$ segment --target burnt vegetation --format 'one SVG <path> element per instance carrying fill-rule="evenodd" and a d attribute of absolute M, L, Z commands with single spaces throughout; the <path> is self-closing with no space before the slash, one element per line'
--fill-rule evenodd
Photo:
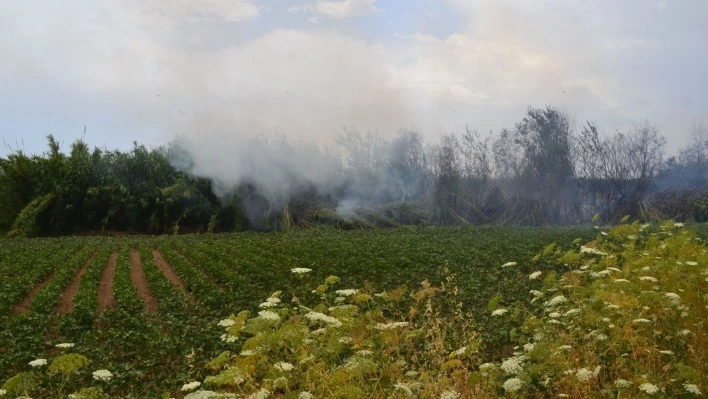
<path fill-rule="evenodd" d="M 237 181 L 227 182 L 195 172 L 195 161 L 189 149 L 176 142 L 152 150 L 136 143 L 128 152 L 91 148 L 82 140 L 74 142 L 66 154 L 52 136 L 48 137 L 49 148 L 44 154 L 31 156 L 18 149 L 0 160 L 0 230 L 11 236 L 57 235 L 90 232 L 176 233 L 254 230 L 286 230 L 326 225 L 345 229 L 410 225 L 508 224 L 523 225 L 609 223 L 630 215 L 642 220 L 670 219 L 701 222 L 708 221 L 708 126 L 695 123 L 688 144 L 675 156 L 667 156 L 666 140 L 657 127 L 646 121 L 625 132 L 604 132 L 593 122 L 576 125 L 563 111 L 549 106 L 541 109 L 529 108 L 524 118 L 512 128 L 485 135 L 469 128 L 462 134 L 443 134 L 436 143 L 426 144 L 417 130 L 404 127 L 391 139 L 346 128 L 337 137 L 337 148 L 322 150 L 313 145 L 291 143 L 284 139 L 258 141 L 259 152 L 277 145 L 279 153 L 298 159 L 302 169 L 328 171 L 326 178 L 310 172 L 303 174 L 285 162 L 279 170 L 276 188 L 266 185 L 256 169 Z"/>

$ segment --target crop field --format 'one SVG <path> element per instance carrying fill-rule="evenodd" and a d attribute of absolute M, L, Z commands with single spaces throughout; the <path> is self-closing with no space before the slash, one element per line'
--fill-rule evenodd
<path fill-rule="evenodd" d="M 500 296 L 509 307 L 527 298 L 529 289 L 538 288 L 542 283 L 525 278 L 538 267 L 531 265 L 531 259 L 550 242 L 565 246 L 579 238 L 588 241 L 598 233 L 590 228 L 419 228 L 360 231 L 315 230 L 290 233 L 250 233 L 149 237 L 79 237 L 0 240 L 0 369 L 0 383 L 27 369 L 33 359 L 51 358 L 68 351 L 55 345 L 63 343 L 75 344 L 69 350 L 87 356 L 93 369 L 109 369 L 114 377 L 102 389 L 112 397 L 180 397 L 184 382 L 205 379 L 205 364 L 220 353 L 241 344 L 220 340 L 224 330 L 216 322 L 242 310 L 259 311 L 258 305 L 278 290 L 287 301 L 304 286 L 302 279 L 290 272 L 294 268 L 313 269 L 306 278 L 312 290 L 329 275 L 339 276 L 342 287 L 367 287 L 371 292 L 405 286 L 415 289 L 426 279 L 435 285 L 454 275 L 460 300 L 468 316 L 483 324 L 490 323 L 487 307 L 491 297 Z M 499 347 L 510 344 L 508 335 L 490 327 L 481 349 L 490 361 L 499 356 Z M 73 374 L 64 391 L 92 384 L 91 373 L 86 371 Z M 499 266 L 512 261 L 519 265 L 511 270 Z M 307 291 L 297 295 L 314 295 Z"/>

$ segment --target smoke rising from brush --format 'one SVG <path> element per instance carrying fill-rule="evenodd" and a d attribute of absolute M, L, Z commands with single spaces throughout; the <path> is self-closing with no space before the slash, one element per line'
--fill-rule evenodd
<path fill-rule="evenodd" d="M 209 179 L 216 195 L 225 203 L 241 189 L 247 188 L 249 193 L 239 192 L 239 198 L 250 221 L 257 224 L 267 212 L 279 210 L 293 198 L 312 195 L 325 200 L 341 215 L 347 214 L 353 207 L 364 206 L 383 202 L 411 200 L 421 193 L 426 164 L 421 134 L 402 128 L 391 142 L 373 134 L 362 136 L 357 130 L 345 129 L 337 135 L 337 145 L 334 150 L 320 147 L 313 143 L 303 141 L 291 142 L 281 135 L 243 137 L 230 134 L 215 134 L 196 136 L 180 136 L 170 144 L 169 159 L 173 166 L 193 176 Z"/>

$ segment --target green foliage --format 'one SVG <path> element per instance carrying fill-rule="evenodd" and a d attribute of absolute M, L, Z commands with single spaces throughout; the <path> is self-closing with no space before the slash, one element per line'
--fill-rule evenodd
<path fill-rule="evenodd" d="M 48 209 L 58 197 L 53 192 L 36 198 L 27 204 L 17 216 L 13 224 L 12 229 L 8 235 L 9 236 L 20 235 L 28 237 L 38 235 L 40 232 L 40 228 L 38 225 L 38 220 L 39 215 Z"/>
<path fill-rule="evenodd" d="M 22 372 L 9 379 L 3 384 L 2 389 L 13 395 L 25 395 L 33 391 L 39 384 L 38 379 L 38 374 L 31 372 Z"/>
<path fill-rule="evenodd" d="M 109 383 L 99 383 L 109 397 L 159 397 L 167 389 L 177 398 L 182 384 L 194 380 L 204 382 L 207 376 L 216 376 L 229 367 L 213 370 L 205 365 L 224 352 L 231 352 L 223 366 L 230 365 L 240 352 L 266 344 L 255 336 L 233 342 L 223 341 L 222 335 L 272 331 L 273 323 L 245 322 L 257 316 L 266 297 L 281 299 L 279 308 L 316 305 L 311 309 L 341 318 L 361 318 L 368 314 L 379 322 L 408 319 L 402 312 L 417 302 L 421 311 L 432 298 L 440 299 L 455 291 L 456 300 L 438 302 L 434 319 L 446 320 L 451 316 L 460 327 L 471 319 L 486 325 L 475 338 L 465 339 L 460 331 L 450 328 L 442 341 L 454 343 L 436 349 L 445 363 L 453 352 L 466 345 L 466 353 L 488 361 L 500 359 L 500 349 L 511 346 L 510 333 L 524 318 L 515 315 L 531 289 L 539 289 L 542 281 L 526 279 L 527 274 L 541 268 L 544 274 L 556 268 L 551 265 L 535 265 L 525 261 L 551 241 L 566 249 L 575 237 L 592 238 L 593 231 L 562 228 L 527 229 L 485 227 L 459 229 L 421 228 L 341 232 L 334 230 L 296 230 L 286 234 L 261 234 L 253 233 L 117 238 L 78 237 L 55 239 L 24 239 L 0 240 L 0 274 L 9 284 L 0 288 L 0 305 L 9 311 L 0 316 L 0 339 L 0 381 L 27 370 L 27 363 L 40 355 L 50 362 L 58 356 L 51 346 L 60 342 L 76 342 L 74 350 L 92 361 L 91 367 L 110 370 L 115 375 Z M 158 306 L 154 313 L 145 313 L 130 273 L 130 248 L 137 248 L 148 287 Z M 106 265 L 114 250 L 118 255 L 113 288 L 115 307 L 97 313 L 97 291 Z M 73 303 L 73 311 L 65 316 L 52 314 L 63 288 L 95 250 L 99 249 L 83 275 Z M 49 281 L 37 295 L 27 315 L 7 316 L 30 289 L 49 277 Z M 63 392 L 78 392 L 81 388 L 99 384 L 91 378 L 90 368 L 73 373 Z M 153 259 L 152 247 L 159 251 L 184 284 L 184 291 L 167 280 Z M 367 395 L 359 380 L 350 381 L 340 372 L 335 379 L 343 378 L 336 392 Z M 44 378 L 33 397 L 57 397 L 57 377 Z M 508 314 L 492 318 L 486 308 L 491 297 L 502 295 Z M 304 340 L 300 325 L 282 329 L 277 336 L 290 343 Z M 363 374 L 385 370 L 375 358 L 376 367 L 363 360 L 354 367 Z M 427 342 L 434 330 L 410 329 L 411 339 Z M 235 324 L 227 330 L 217 325 L 216 321 L 231 313 Z M 340 302 L 336 291 L 359 287 L 359 291 Z M 369 346 L 382 344 L 365 339 L 356 350 L 370 350 Z M 290 268 L 312 268 L 311 274 L 294 275 Z M 466 368 L 448 364 L 448 373 L 459 373 Z M 328 362 L 334 362 L 341 352 L 326 352 Z M 516 259 L 519 265 L 507 269 L 498 266 Z M 454 284 L 446 282 L 450 273 L 458 276 Z M 421 280 L 428 280 L 427 286 L 417 286 Z M 290 313 L 281 314 L 282 325 Z M 312 294 L 319 284 L 323 290 Z M 322 295 L 330 299 L 320 304 Z M 421 288 L 407 291 L 404 286 Z M 425 393 L 437 397 L 441 392 Z"/>
<path fill-rule="evenodd" d="M 61 374 L 64 376 L 68 376 L 87 366 L 92 362 L 89 359 L 82 355 L 74 353 L 59 356 L 53 360 L 48 369 L 49 374 Z"/>

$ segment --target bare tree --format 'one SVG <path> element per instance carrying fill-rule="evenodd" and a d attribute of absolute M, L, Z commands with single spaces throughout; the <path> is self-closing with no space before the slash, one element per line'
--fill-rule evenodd
<path fill-rule="evenodd" d="M 527 115 L 516 127 L 516 142 L 521 145 L 524 151 L 523 160 L 523 179 L 520 183 L 525 195 L 543 203 L 548 222 L 561 222 L 569 220 L 571 214 L 579 211 L 575 200 L 572 196 L 575 191 L 572 187 L 574 176 L 574 167 L 571 148 L 571 123 L 569 117 L 556 108 L 548 106 L 544 109 L 537 109 L 529 108 Z"/>
<path fill-rule="evenodd" d="M 494 158 L 494 165 L 495 177 L 499 180 L 515 180 L 520 178 L 522 170 L 521 158 L 522 158 L 523 149 L 520 144 L 515 141 L 513 132 L 504 128 L 496 139 L 492 142 L 492 150 Z"/>
<path fill-rule="evenodd" d="M 464 171 L 465 177 L 477 180 L 487 184 L 493 177 L 491 144 L 492 136 L 491 132 L 487 137 L 482 138 L 476 130 L 471 130 L 466 126 L 466 131 L 462 138 L 462 143 L 461 151 L 464 158 Z"/>
<path fill-rule="evenodd" d="M 680 150 L 679 160 L 684 188 L 703 188 L 708 186 L 708 127 L 702 122 L 695 122 L 689 138 L 689 144 L 684 148 Z"/>
<path fill-rule="evenodd" d="M 423 189 L 423 182 L 427 165 L 427 160 L 423 145 L 422 137 L 416 130 L 406 129 L 400 129 L 396 138 L 391 142 L 389 156 L 389 172 L 386 180 L 396 196 L 402 201 L 410 200 L 420 195 Z"/>
<path fill-rule="evenodd" d="M 435 206 L 440 222 L 444 224 L 453 224 L 457 218 L 457 202 L 460 190 L 460 182 L 462 175 L 462 166 L 459 141 L 455 135 L 450 134 L 442 136 L 439 144 L 432 149 L 432 171 L 435 178 L 435 189 L 434 198 Z"/>

